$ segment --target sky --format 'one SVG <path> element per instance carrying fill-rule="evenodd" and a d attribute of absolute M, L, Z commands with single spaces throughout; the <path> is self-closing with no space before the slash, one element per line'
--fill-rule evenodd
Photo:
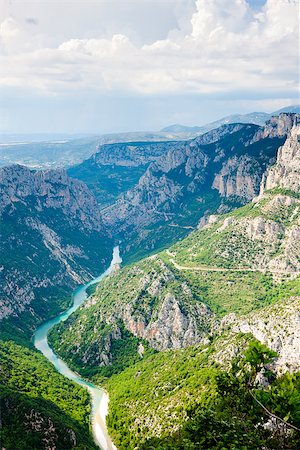
<path fill-rule="evenodd" d="M 299 103 L 299 0 L 136 0 L 132 1 L 118 0 L 0 0 L 0 133 L 102 133 L 126 131 L 157 130 L 171 124 L 201 125 L 229 114 L 257 111 L 271 112 L 284 106 Z"/>

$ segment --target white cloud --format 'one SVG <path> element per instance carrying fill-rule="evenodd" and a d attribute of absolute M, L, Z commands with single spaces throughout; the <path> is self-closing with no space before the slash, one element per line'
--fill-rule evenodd
<path fill-rule="evenodd" d="M 297 0 L 268 0 L 259 12 L 253 11 L 246 0 L 196 0 L 196 9 L 190 19 L 190 32 L 186 33 L 187 26 L 180 32 L 171 31 L 166 39 L 158 40 L 150 44 L 136 44 L 124 34 L 115 34 L 110 38 L 71 38 L 51 47 L 49 43 L 49 37 L 31 33 L 28 27 L 23 28 L 10 18 L 3 21 L 0 28 L 1 67 L 0 86 L 10 86 L 38 90 L 51 95 L 70 93 L 76 95 L 77 91 L 123 92 L 149 95 L 191 93 L 229 95 L 233 92 L 240 92 L 241 96 L 270 96 L 293 97 L 298 89 L 298 67 L 299 49 L 298 32 L 299 24 Z"/>

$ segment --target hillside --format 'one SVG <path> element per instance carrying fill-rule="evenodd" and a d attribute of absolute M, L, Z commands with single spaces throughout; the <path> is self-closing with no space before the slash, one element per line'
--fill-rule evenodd
<path fill-rule="evenodd" d="M 122 240 L 127 243 L 123 245 L 124 259 L 137 259 L 150 252 L 167 246 L 188 234 L 198 223 L 201 218 L 214 212 L 223 212 L 245 204 L 258 194 L 261 178 L 267 167 L 274 162 L 278 148 L 284 141 L 293 123 L 294 115 L 283 114 L 270 120 L 264 128 L 255 125 L 237 124 L 226 125 L 185 143 L 180 143 L 150 165 L 135 187 L 122 196 L 117 202 L 104 210 L 102 215 L 105 225 Z"/>
<path fill-rule="evenodd" d="M 1 225 L 1 288 L 0 292 L 1 312 L 1 332 L 5 333 L 11 323 L 21 331 L 32 329 L 44 318 L 57 312 L 60 308 L 65 307 L 69 292 L 77 286 L 100 273 L 110 260 L 112 243 L 102 224 L 96 200 L 83 183 L 69 178 L 64 171 L 54 171 L 34 172 L 22 166 L 12 166 L 0 169 L 0 187 L 1 199 L 0 203 Z"/>
<path fill-rule="evenodd" d="M 97 199 L 99 206 L 102 208 L 113 203 L 124 193 L 133 187 L 139 180 L 146 170 L 150 163 L 166 153 L 169 149 L 174 147 L 178 143 L 168 142 L 131 142 L 127 143 L 107 144 L 97 146 L 95 153 L 88 159 L 78 165 L 68 169 L 68 175 L 84 182 L 93 192 Z"/>
<path fill-rule="evenodd" d="M 50 449 L 54 448 L 68 450 L 68 449 L 95 450 L 95 446 L 90 431 L 89 415 L 90 411 L 90 403 L 89 396 L 86 390 L 71 382 L 57 372 L 49 362 L 37 352 L 17 344 L 12 341 L 8 342 L 0 341 L 0 385 L 1 407 L 1 420 L 0 439 L 1 447 L 7 450 Z"/>
<path fill-rule="evenodd" d="M 1 262 L 0 311 L 0 394 L 1 414 L 0 447 L 8 450 L 23 449 L 72 449 L 91 450 L 95 448 L 90 428 L 90 399 L 86 390 L 67 380 L 38 352 L 33 349 L 30 339 L 33 331 L 39 323 L 65 309 L 70 302 L 70 291 L 102 272 L 110 260 L 113 241 L 103 228 L 96 200 L 82 182 L 69 178 L 63 170 L 54 170 L 34 172 L 22 166 L 16 165 L 0 169 Z"/>
<path fill-rule="evenodd" d="M 246 206 L 221 216 L 212 216 L 201 222 L 199 229 L 165 251 L 117 271 L 101 283 L 86 304 L 65 322 L 53 330 L 50 337 L 53 347 L 74 368 L 95 381 L 104 382 L 110 392 L 110 410 L 108 425 L 112 436 L 119 449 L 183 448 L 200 449 L 242 448 L 249 450 L 268 448 L 296 449 L 299 441 L 300 417 L 298 403 L 299 399 L 300 343 L 299 313 L 300 305 L 299 190 L 300 150 L 298 117 L 294 117 L 291 132 L 278 152 L 276 164 L 268 170 L 261 183 L 260 195 Z M 272 422 L 257 400 L 280 418 Z M 281 419 L 287 420 L 288 425 L 283 429 Z M 220 431 L 216 440 L 216 429 Z"/>

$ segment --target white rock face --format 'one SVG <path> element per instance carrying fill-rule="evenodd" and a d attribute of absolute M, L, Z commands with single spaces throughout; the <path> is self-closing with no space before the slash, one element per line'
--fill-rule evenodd
<path fill-rule="evenodd" d="M 158 350 L 165 350 L 169 348 L 177 349 L 198 343 L 206 341 L 206 337 L 199 330 L 198 322 L 202 320 L 208 322 L 211 315 L 207 307 L 203 304 L 190 305 L 190 310 L 188 314 L 183 311 L 178 301 L 173 294 L 168 293 L 165 297 L 157 313 L 156 319 L 153 319 L 148 325 L 142 318 L 138 319 L 133 317 L 131 313 L 123 316 L 123 320 L 126 327 L 130 331 L 136 336 L 144 339 L 148 341 L 150 346 Z"/>
<path fill-rule="evenodd" d="M 53 300 L 55 289 L 74 289 L 77 285 L 87 281 L 97 274 L 95 266 L 102 263 L 99 253 L 92 255 L 96 241 L 100 247 L 105 236 L 96 200 L 84 183 L 68 177 L 64 170 L 49 170 L 35 172 L 19 165 L 0 168 L 0 214 L 2 222 L 1 230 L 1 256 L 2 266 L 0 290 L 0 319 L 28 311 L 31 315 L 36 316 L 38 310 L 44 310 Z"/>
<path fill-rule="evenodd" d="M 278 188 L 288 189 L 300 193 L 300 116 L 296 115 L 294 125 L 285 143 L 278 151 L 277 161 L 275 165 L 268 170 L 265 177 L 263 179 L 261 187 L 261 195 L 267 190 Z"/>
<path fill-rule="evenodd" d="M 275 362 L 275 369 L 279 372 L 292 372 L 300 370 L 300 297 L 293 297 L 288 300 L 277 303 L 260 311 L 256 311 L 243 318 L 239 318 L 234 314 L 224 317 L 221 323 L 221 328 L 231 323 L 231 332 L 236 333 L 250 333 L 259 341 L 278 353 L 278 357 Z"/>
<path fill-rule="evenodd" d="M 263 240 L 270 244 L 276 242 L 281 236 L 284 232 L 284 227 L 280 224 L 274 221 L 266 220 L 261 217 L 257 217 L 250 220 L 245 221 L 246 223 L 246 232 L 250 239 Z"/>
<path fill-rule="evenodd" d="M 249 201 L 257 194 L 257 188 L 259 185 L 261 177 L 261 170 L 258 162 L 254 162 L 253 159 L 246 155 L 239 157 L 236 156 L 227 160 L 224 164 L 220 172 L 215 175 L 212 187 L 218 190 L 221 196 L 226 197 L 237 196 L 243 198 L 247 201 Z"/>

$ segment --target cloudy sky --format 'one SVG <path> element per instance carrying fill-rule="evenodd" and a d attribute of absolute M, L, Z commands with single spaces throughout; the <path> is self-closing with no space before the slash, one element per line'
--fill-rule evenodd
<path fill-rule="evenodd" d="M 138 0 L 134 1 L 116 0 L 0 0 L 0 132 L 34 132 L 105 132 L 137 130 L 155 130 L 173 123 L 200 125 L 234 112 L 266 111 L 270 112 L 286 105 L 299 103 L 299 0 Z"/>

